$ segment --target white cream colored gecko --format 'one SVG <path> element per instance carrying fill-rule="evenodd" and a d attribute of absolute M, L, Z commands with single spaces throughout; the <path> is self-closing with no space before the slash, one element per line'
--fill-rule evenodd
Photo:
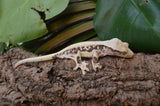
<path fill-rule="evenodd" d="M 101 57 L 106 56 L 106 55 L 122 57 L 127 58 L 132 58 L 134 54 L 128 47 L 128 43 L 124 42 L 123 42 L 117 38 L 113 38 L 113 39 L 105 41 L 89 41 L 77 43 L 69 46 L 56 53 L 51 54 L 43 56 L 36 57 L 24 59 L 25 60 L 21 60 L 15 64 L 15 68 L 22 64 L 32 62 L 38 62 L 50 60 L 57 58 L 64 58 L 71 59 L 75 61 L 76 65 L 74 69 L 75 70 L 77 70 L 79 67 L 82 71 L 82 75 L 83 74 L 87 73 L 85 72 L 90 70 L 87 67 L 88 63 L 85 63 L 87 62 L 81 60 L 81 57 L 92 58 L 91 62 L 92 64 L 92 66 L 95 71 L 98 69 L 102 68 L 102 67 L 98 62 L 98 58 Z"/>

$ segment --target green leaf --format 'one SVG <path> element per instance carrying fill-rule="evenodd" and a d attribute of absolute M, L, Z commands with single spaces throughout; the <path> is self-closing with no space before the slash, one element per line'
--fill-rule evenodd
<path fill-rule="evenodd" d="M 121 40 L 129 42 L 131 48 L 137 51 L 152 52 L 160 52 L 160 1 L 158 0 L 149 0 L 149 2 L 146 1 L 148 0 L 98 0 L 97 6 L 96 9 L 96 14 L 94 18 L 94 26 L 96 31 L 101 40 L 110 39 L 116 37 L 121 39 Z"/>
<path fill-rule="evenodd" d="M 0 42 L 5 42 L 9 41 L 14 44 L 17 43 L 31 40 L 39 37 L 47 33 L 48 32 L 45 24 L 43 20 L 41 19 L 40 14 L 41 12 L 44 16 L 45 20 L 55 16 L 60 13 L 67 7 L 69 0 L 1 0 L 0 3 Z"/>

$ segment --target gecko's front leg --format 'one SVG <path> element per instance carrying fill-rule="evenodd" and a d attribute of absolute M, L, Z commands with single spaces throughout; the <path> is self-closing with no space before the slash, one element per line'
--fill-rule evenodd
<path fill-rule="evenodd" d="M 89 69 L 87 67 L 88 63 L 86 63 L 86 62 L 81 60 L 81 54 L 79 50 L 77 53 L 77 56 L 76 54 L 74 58 L 76 65 L 74 69 L 75 70 L 77 70 L 79 67 L 82 71 L 82 75 L 83 74 L 87 73 L 84 71 L 89 71 Z"/>
<path fill-rule="evenodd" d="M 99 64 L 101 63 L 98 63 L 99 55 L 98 56 L 99 52 L 97 51 L 93 51 L 92 61 L 91 59 L 93 70 L 96 71 L 97 69 L 101 69 L 103 67 Z"/>

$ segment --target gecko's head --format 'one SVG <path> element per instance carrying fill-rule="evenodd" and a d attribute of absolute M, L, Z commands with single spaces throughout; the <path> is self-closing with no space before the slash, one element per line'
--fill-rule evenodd
<path fill-rule="evenodd" d="M 130 58 L 134 56 L 134 54 L 130 48 L 129 47 L 128 43 L 124 42 L 123 42 L 120 40 L 116 38 L 114 38 L 110 40 L 109 41 L 108 43 L 111 48 L 119 52 L 118 56 L 119 55 L 121 57 Z"/>

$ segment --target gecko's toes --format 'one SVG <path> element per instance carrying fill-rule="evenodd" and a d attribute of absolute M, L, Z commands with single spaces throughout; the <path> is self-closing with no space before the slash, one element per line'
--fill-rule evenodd
<path fill-rule="evenodd" d="M 81 68 L 81 70 L 89 71 L 89 69 L 87 67 L 88 63 L 87 63 L 84 61 L 83 61 L 80 68 Z"/>
<path fill-rule="evenodd" d="M 82 74 L 85 75 L 87 70 L 88 71 L 90 70 L 87 68 L 88 62 L 87 64 L 84 60 L 83 62 L 80 63 L 82 64 L 77 64 L 76 67 L 75 66 L 73 70 L 77 70 L 79 67 L 82 71 Z"/>

